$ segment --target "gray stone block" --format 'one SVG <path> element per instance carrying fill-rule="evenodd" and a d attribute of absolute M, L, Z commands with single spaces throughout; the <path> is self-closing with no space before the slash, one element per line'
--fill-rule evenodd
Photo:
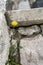
<path fill-rule="evenodd" d="M 27 27 L 23 28 L 23 27 L 18 29 L 18 32 L 22 35 L 26 35 L 31 36 L 31 35 L 40 33 L 40 27 L 39 27 L 36 25 L 29 27 L 25 28 Z"/>
<path fill-rule="evenodd" d="M 20 50 L 21 62 L 22 65 L 42 65 L 43 63 L 43 36 L 39 35 L 38 35 L 33 38 L 25 38 L 21 40 L 20 44 L 23 48 Z"/>

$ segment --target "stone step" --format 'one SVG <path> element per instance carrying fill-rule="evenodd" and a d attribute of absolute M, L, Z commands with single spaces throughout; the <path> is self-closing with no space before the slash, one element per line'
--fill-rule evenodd
<path fill-rule="evenodd" d="M 16 10 L 8 11 L 9 14 L 11 19 L 14 20 L 18 21 L 19 23 L 18 27 L 19 26 L 27 26 L 35 24 L 43 24 L 43 8 L 34 8 L 36 9 L 24 10 Z"/>

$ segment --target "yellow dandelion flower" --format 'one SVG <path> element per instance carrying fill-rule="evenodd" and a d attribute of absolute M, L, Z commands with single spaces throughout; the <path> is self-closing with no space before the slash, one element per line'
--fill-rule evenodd
<path fill-rule="evenodd" d="M 12 21 L 11 24 L 13 27 L 18 26 L 18 22 L 16 21 Z"/>

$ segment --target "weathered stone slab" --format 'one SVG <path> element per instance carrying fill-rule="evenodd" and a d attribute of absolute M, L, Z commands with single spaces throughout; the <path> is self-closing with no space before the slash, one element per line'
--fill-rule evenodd
<path fill-rule="evenodd" d="M 43 22 L 43 8 L 35 8 L 37 9 L 25 10 L 16 10 L 8 11 L 9 14 L 11 19 L 13 20 L 17 20 L 19 23 L 18 27 L 19 26 L 22 26 L 35 24 L 42 24 Z M 21 22 L 20 23 L 20 21 L 21 21 Z"/>
<path fill-rule="evenodd" d="M 27 38 L 21 39 L 20 45 L 23 47 L 20 51 L 21 60 L 21 64 L 24 65 L 43 65 L 43 37 L 40 35 L 35 36 L 33 39 L 33 37 L 31 38 Z"/>
<path fill-rule="evenodd" d="M 22 28 L 24 27 L 21 28 L 21 26 L 18 30 L 18 32 L 22 35 L 24 35 L 31 36 L 31 35 L 40 33 L 40 27 L 39 27 L 36 25 L 30 27 L 24 28 L 26 27 Z"/>
<path fill-rule="evenodd" d="M 5 65 L 6 61 L 8 58 L 9 50 L 10 44 L 10 40 L 8 30 L 7 25 L 5 19 L 5 18 L 2 12 L 0 12 L 0 16 L 1 14 L 0 19 L 0 65 Z"/>

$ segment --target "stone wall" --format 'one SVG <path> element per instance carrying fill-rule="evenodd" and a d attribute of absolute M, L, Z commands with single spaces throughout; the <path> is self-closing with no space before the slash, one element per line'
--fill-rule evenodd
<path fill-rule="evenodd" d="M 10 37 L 14 31 L 14 39 L 12 39 L 12 43 L 16 45 L 17 45 L 18 40 L 19 41 L 21 46 L 24 48 L 20 49 L 20 58 L 19 57 L 18 62 L 20 60 L 20 63 L 23 65 L 43 65 L 43 8 L 36 9 L 32 9 L 29 7 L 31 7 L 30 4 L 32 4 L 32 3 L 36 1 L 34 0 L 30 0 L 30 1 L 30 3 L 28 3 L 29 1 L 27 0 L 24 2 L 24 0 L 20 1 L 21 0 L 17 1 L 19 0 L 14 1 L 16 0 L 8 0 L 10 1 L 9 4 L 7 3 L 8 4 L 6 8 L 6 10 L 10 10 L 14 9 L 12 10 L 17 9 L 24 9 L 20 7 L 18 7 L 18 4 L 21 4 L 21 1 L 23 4 L 23 2 L 27 4 L 29 4 L 25 7 L 27 8 L 25 9 L 30 9 L 32 10 L 20 10 L 10 11 L 8 12 L 12 20 L 16 20 L 22 23 L 21 24 L 21 25 L 25 25 L 23 24 L 28 25 L 26 24 L 30 25 L 30 24 L 33 26 L 28 27 L 30 26 L 26 27 L 25 26 L 23 27 L 19 27 L 17 30 L 18 34 L 16 34 L 15 30 L 11 30 L 13 29 L 9 30 L 11 34 L 10 33 Z M 10 39 L 8 29 L 8 27 L 6 23 L 5 17 L 3 16 L 4 14 L 3 15 L 0 11 L 0 13 L 2 16 L 1 17 L 3 18 L 0 18 L 1 22 L 0 20 L 0 63 L 1 65 L 5 65 L 5 64 L 8 59 L 9 51 L 10 43 Z M 40 24 L 42 25 L 33 25 L 34 24 L 38 24 L 36 23 Z M 24 4 L 22 7 L 25 6 Z M 9 5 L 10 3 L 10 7 Z M 15 4 L 15 8 L 14 6 Z M 26 23 L 25 22 L 26 20 Z"/>
<path fill-rule="evenodd" d="M 30 19 L 30 22 L 35 23 L 33 22 L 39 23 L 40 21 L 40 25 L 36 25 L 38 24 L 26 27 L 19 27 L 17 30 L 20 36 L 20 39 L 19 36 L 16 38 L 15 36 L 17 35 L 13 36 L 15 37 L 15 39 L 19 39 L 20 41 L 20 45 L 24 48 L 20 49 L 20 63 L 23 65 L 43 65 L 43 34 L 42 36 L 43 32 L 43 21 L 41 25 L 41 20 L 43 20 L 43 8 L 39 8 L 39 9 L 25 10 L 20 10 L 16 11 L 18 10 L 14 11 L 16 10 L 12 11 L 8 11 L 9 14 L 12 20 L 18 20 L 16 21 L 21 22 L 22 25 L 25 21 L 29 22 L 27 23 L 30 24 L 29 21 Z M 10 13 L 11 13 L 11 14 L 10 15 Z M 23 22 L 22 23 L 22 21 L 23 21 Z M 25 25 L 26 25 L 26 24 L 25 23 Z"/>

